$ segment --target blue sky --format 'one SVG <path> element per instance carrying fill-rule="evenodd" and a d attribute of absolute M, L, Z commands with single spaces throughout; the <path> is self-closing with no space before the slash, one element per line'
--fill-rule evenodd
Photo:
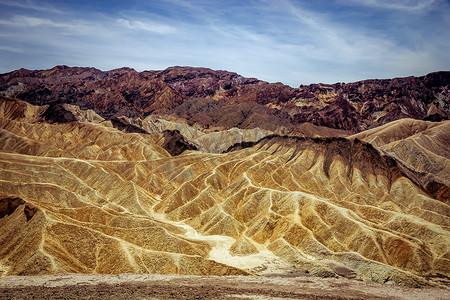
<path fill-rule="evenodd" d="M 450 70 L 450 0 L 320 0 L 312 1 L 290 0 L 256 0 L 240 1 L 190 0 L 71 1 L 49 0 L 0 0 L 0 74 L 24 67 L 30 69 L 46 69 L 61 64 L 72 66 L 90 66 L 105 70 L 126 66 L 134 68 L 139 71 L 164 69 L 170 66 L 199 66 L 236 72 L 247 77 L 254 77 L 271 82 L 281 82 L 296 87 L 300 84 L 319 83 L 349 82 L 372 78 L 387 78 L 420 75 L 439 70 Z"/>

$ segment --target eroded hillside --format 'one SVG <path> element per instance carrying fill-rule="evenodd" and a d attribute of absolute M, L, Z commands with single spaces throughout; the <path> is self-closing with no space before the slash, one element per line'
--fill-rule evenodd
<path fill-rule="evenodd" d="M 250 130 L 237 128 L 214 132 L 196 123 L 186 124 L 175 118 L 131 118 L 123 115 L 112 119 L 76 106 L 61 105 L 59 110 L 52 109 L 53 105 L 37 106 L 14 99 L 3 98 L 0 105 L 0 245 L 0 269 L 4 275 L 27 275 L 58 273 L 162 273 L 223 275 L 250 274 L 310 274 L 328 277 L 344 277 L 413 286 L 441 285 L 450 274 L 450 207 L 448 203 L 449 139 L 448 122 L 416 122 L 410 131 L 398 130 L 399 124 L 394 124 L 376 132 L 370 131 L 344 139 L 344 132 L 306 124 L 300 127 L 305 137 L 280 136 L 267 129 Z"/>

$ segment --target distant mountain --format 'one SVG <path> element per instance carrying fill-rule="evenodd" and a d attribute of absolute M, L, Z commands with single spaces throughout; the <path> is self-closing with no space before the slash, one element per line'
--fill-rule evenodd
<path fill-rule="evenodd" d="M 245 129 L 258 128 L 274 131 L 283 127 L 285 133 L 294 134 L 298 125 L 305 123 L 348 131 L 353 133 L 372 128 L 403 118 L 411 118 L 420 120 L 441 121 L 449 118 L 450 82 L 450 72 L 438 72 L 419 77 L 412 77 L 380 80 L 376 79 L 344 84 L 315 84 L 294 88 L 278 83 L 269 83 L 252 78 L 245 78 L 234 73 L 203 68 L 174 67 L 161 71 L 151 71 L 139 72 L 129 68 L 124 68 L 105 72 L 92 68 L 58 66 L 49 70 L 33 71 L 22 69 L 0 76 L 0 94 L 6 97 L 13 97 L 35 105 L 45 105 L 70 104 L 78 106 L 83 110 L 90 109 L 105 118 L 125 116 L 130 117 L 145 117 L 150 114 L 165 116 L 170 115 L 198 124 L 204 128 L 227 129 L 234 127 Z"/>

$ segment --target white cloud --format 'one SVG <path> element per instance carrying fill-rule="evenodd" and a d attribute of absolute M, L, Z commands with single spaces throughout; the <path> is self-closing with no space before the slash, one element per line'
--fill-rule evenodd
<path fill-rule="evenodd" d="M 41 30 L 35 33 L 39 36 L 45 36 L 45 33 L 49 33 L 51 32 L 42 31 L 44 28 L 57 30 L 56 35 L 78 35 L 87 36 L 91 35 L 100 29 L 103 25 L 93 22 L 76 19 L 77 20 L 57 20 L 55 21 L 49 18 L 29 16 L 25 15 L 17 15 L 9 19 L 0 20 L 0 25 L 4 25 L 9 26 L 10 30 L 19 31 L 23 34 L 27 34 L 33 28 Z M 23 31 L 23 28 L 27 28 L 27 31 Z"/>
<path fill-rule="evenodd" d="M 363 59 L 370 55 L 376 55 L 385 49 L 393 48 L 393 43 L 388 40 L 381 39 L 368 33 L 364 32 L 364 29 L 350 28 L 333 22 L 325 15 L 309 11 L 290 1 L 283 1 L 286 13 L 295 17 L 303 26 L 299 29 L 300 33 L 297 40 L 293 41 L 292 45 L 300 49 L 304 49 L 304 40 L 309 46 L 307 52 L 302 52 L 309 57 L 324 61 L 336 59 L 351 61 Z"/>
<path fill-rule="evenodd" d="M 441 2 L 438 0 L 346 0 L 347 3 L 352 3 L 358 5 L 373 7 L 384 9 L 390 9 L 415 12 L 423 12 L 434 7 L 437 3 Z"/>
<path fill-rule="evenodd" d="M 401 35 L 412 45 L 401 44 L 391 32 L 371 29 L 349 22 L 336 21 L 332 12 L 314 9 L 307 5 L 301 6 L 299 1 L 260 1 L 246 2 L 244 9 L 240 4 L 227 12 L 220 6 L 207 6 L 209 1 L 195 2 L 195 7 L 183 0 L 181 12 L 158 14 L 151 10 L 122 11 L 109 14 L 92 11 L 88 12 L 67 11 L 62 15 L 26 11 L 18 15 L 0 18 L 2 45 L 0 49 L 0 66 L 14 68 L 48 68 L 58 64 L 89 66 L 105 69 L 128 66 L 141 71 L 147 69 L 161 69 L 175 65 L 201 66 L 232 71 L 248 77 L 254 77 L 271 82 L 281 81 L 295 87 L 301 83 L 349 81 L 371 78 L 416 75 L 449 68 L 450 56 L 445 50 L 449 48 L 450 42 L 446 38 L 450 29 L 441 28 L 442 38 L 438 39 L 430 35 L 420 26 Z M 388 3 L 380 0 L 364 0 L 368 3 Z M 176 2 L 180 5 L 180 0 L 167 0 L 164 4 Z M 172 12 L 180 7 L 164 6 Z M 242 15 L 229 14 L 241 10 Z"/>
<path fill-rule="evenodd" d="M 15 16 L 11 22 L 10 21 L 10 25 L 21 26 L 29 26 L 36 27 L 40 26 L 61 27 L 66 27 L 62 24 L 58 24 L 47 18 L 42 18 L 34 17 L 19 15 L 20 16 Z"/>
<path fill-rule="evenodd" d="M 30 0 L 22 1 L 24 0 L 0 0 L 0 5 L 2 5 L 19 8 L 23 9 L 27 9 L 44 12 L 50 13 L 61 14 L 64 12 L 46 3 L 42 3 L 42 1 L 41 0 L 38 4 L 34 1 Z"/>
<path fill-rule="evenodd" d="M 355 81 L 360 79 L 369 78 L 416 75 L 447 68 L 449 67 L 450 55 L 444 54 L 440 48 L 449 48 L 450 42 L 445 40 L 434 41 L 435 39 L 420 29 L 409 30 L 409 45 L 399 41 L 396 33 L 404 36 L 402 32 L 388 33 L 380 28 L 379 30 L 370 29 L 362 26 L 357 26 L 353 23 L 333 22 L 333 15 L 306 9 L 296 1 L 279 1 L 270 8 L 274 10 L 285 10 L 286 19 L 289 14 L 297 20 L 298 33 L 292 40 L 287 43 L 281 52 L 290 55 L 292 64 L 305 66 L 308 70 L 299 70 L 298 74 L 304 78 L 306 77 L 315 82 L 329 79 L 329 82 L 338 81 Z M 415 1 L 415 7 L 422 7 L 422 5 L 431 5 L 431 1 Z M 366 2 L 383 2 L 381 1 L 369 0 Z M 291 23 L 291 27 L 296 27 L 295 23 Z M 446 61 L 447 67 L 441 62 Z M 394 1 L 392 5 L 399 4 Z"/>
<path fill-rule="evenodd" d="M 15 53 L 19 53 L 21 54 L 26 53 L 26 50 L 21 48 L 16 47 L 12 47 L 1 45 L 0 47 L 0 51 L 5 51 Z"/>
<path fill-rule="evenodd" d="M 155 22 L 147 21 L 133 20 L 121 19 L 123 18 L 119 19 L 118 18 L 118 22 L 129 29 L 136 30 L 141 30 L 155 33 L 164 34 L 168 34 L 177 32 L 177 31 L 176 27 L 169 25 Z"/>

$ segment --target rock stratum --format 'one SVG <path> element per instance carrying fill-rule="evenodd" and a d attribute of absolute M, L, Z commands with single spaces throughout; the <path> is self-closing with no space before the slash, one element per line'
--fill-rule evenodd
<path fill-rule="evenodd" d="M 423 77 L 368 81 L 346 84 L 302 86 L 298 89 L 241 77 L 234 73 L 198 68 L 176 67 L 161 71 L 139 72 L 126 68 L 105 72 L 91 68 L 58 67 L 42 71 L 19 70 L 0 76 L 0 268 L 1 276 L 67 273 L 99 273 L 104 274 L 137 273 L 209 275 L 313 275 L 325 277 L 341 277 L 410 286 L 448 286 L 450 271 L 450 169 L 449 72 L 432 73 Z"/>

